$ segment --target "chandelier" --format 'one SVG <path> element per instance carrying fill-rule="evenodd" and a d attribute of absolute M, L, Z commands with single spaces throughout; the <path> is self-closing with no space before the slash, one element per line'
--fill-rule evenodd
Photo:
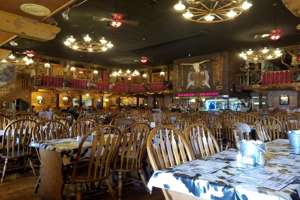
<path fill-rule="evenodd" d="M 217 23 L 225 21 L 230 20 L 240 15 L 245 11 L 249 10 L 252 6 L 252 3 L 247 0 L 179 0 L 179 2 L 174 5 L 174 9 L 179 12 L 182 12 L 182 15 L 185 19 L 199 23 Z"/>
<path fill-rule="evenodd" d="M 111 41 L 106 40 L 103 36 L 100 40 L 93 40 L 87 33 L 86 35 L 81 38 L 82 39 L 77 39 L 73 36 L 71 35 L 69 36 L 63 41 L 64 45 L 76 51 L 84 52 L 88 52 L 92 53 L 93 52 L 97 53 L 101 52 L 105 52 L 110 49 L 114 46 Z"/>
<path fill-rule="evenodd" d="M 110 77 L 115 77 L 115 78 L 119 77 L 128 78 L 126 79 L 131 80 L 132 77 L 136 77 L 141 76 L 141 74 L 138 70 L 134 70 L 132 71 L 128 69 L 126 71 L 122 71 L 120 68 L 120 70 L 116 70 L 111 72 Z M 147 73 L 143 73 L 142 76 L 142 78 L 147 78 L 148 76 L 148 74 Z"/>
<path fill-rule="evenodd" d="M 283 54 L 282 50 L 281 50 L 278 48 L 274 49 L 265 47 L 264 48 L 255 50 L 250 49 L 246 51 L 242 51 L 239 55 L 242 59 L 251 63 L 256 63 L 261 62 L 267 60 L 273 60 L 278 58 L 282 56 Z"/>

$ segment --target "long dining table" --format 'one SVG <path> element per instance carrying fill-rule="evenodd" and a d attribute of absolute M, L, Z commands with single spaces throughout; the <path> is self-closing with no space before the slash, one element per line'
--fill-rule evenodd
<path fill-rule="evenodd" d="M 182 199 L 189 200 L 201 199 L 206 200 L 300 200 L 300 155 L 293 154 L 291 152 L 288 140 L 282 139 L 266 143 L 267 151 L 265 155 L 265 166 L 254 166 L 242 165 L 236 162 L 237 149 L 230 149 L 216 154 L 203 160 L 195 160 L 170 168 L 155 171 L 149 181 L 148 186 L 151 191 L 154 187 L 159 188 L 164 190 L 169 199 L 176 200 Z"/>

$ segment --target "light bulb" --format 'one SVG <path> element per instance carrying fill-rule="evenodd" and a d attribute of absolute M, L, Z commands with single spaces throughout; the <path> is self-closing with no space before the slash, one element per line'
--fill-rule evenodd
<path fill-rule="evenodd" d="M 125 72 L 128 74 L 132 73 L 131 72 L 129 69 Z"/>
<path fill-rule="evenodd" d="M 71 44 L 72 43 L 68 40 L 65 40 L 64 43 L 65 46 L 70 46 Z"/>
<path fill-rule="evenodd" d="M 98 74 L 98 70 L 93 70 L 93 74 L 97 75 Z"/>
<path fill-rule="evenodd" d="M 205 16 L 204 19 L 209 22 L 213 21 L 215 18 L 216 17 L 211 14 L 209 14 Z"/>
<path fill-rule="evenodd" d="M 7 63 L 7 60 L 6 59 L 2 59 L 1 62 L 2 63 Z"/>
<path fill-rule="evenodd" d="M 7 57 L 11 60 L 14 60 L 15 58 L 16 57 L 12 54 L 11 54 Z"/>
<path fill-rule="evenodd" d="M 50 63 L 44 63 L 44 67 L 47 68 L 51 68 L 51 67 Z"/>
<path fill-rule="evenodd" d="M 190 19 L 194 16 L 189 10 L 187 11 L 186 12 L 182 14 L 184 18 L 189 19 Z"/>
<path fill-rule="evenodd" d="M 71 43 L 73 43 L 77 40 L 72 36 L 73 35 L 69 36 L 67 40 Z"/>
<path fill-rule="evenodd" d="M 185 10 L 186 6 L 180 1 L 178 3 L 173 6 L 173 8 L 177 11 L 181 11 Z"/>
<path fill-rule="evenodd" d="M 282 51 L 281 50 L 277 48 L 277 49 L 274 50 L 275 55 L 279 57 L 282 56 Z"/>
<path fill-rule="evenodd" d="M 266 58 L 269 60 L 270 60 L 274 57 L 272 55 L 268 55 Z"/>
<path fill-rule="evenodd" d="M 229 10 L 231 11 L 227 12 L 227 14 L 226 14 L 228 18 L 233 18 L 237 16 L 237 12 L 233 10 Z"/>
<path fill-rule="evenodd" d="M 163 71 L 161 71 L 160 74 L 160 76 L 165 76 L 165 72 Z"/>
<path fill-rule="evenodd" d="M 100 49 L 104 52 L 107 51 L 108 48 L 107 47 L 103 47 Z"/>
<path fill-rule="evenodd" d="M 93 48 L 92 47 L 88 47 L 88 52 L 93 52 Z"/>
<path fill-rule="evenodd" d="M 88 43 L 91 42 L 92 39 L 88 34 L 83 37 L 84 41 Z"/>
<path fill-rule="evenodd" d="M 73 72 L 77 70 L 76 69 L 75 67 L 71 67 L 70 70 L 71 71 Z"/>
<path fill-rule="evenodd" d="M 269 51 L 269 49 L 265 47 L 266 48 L 264 48 L 260 51 L 264 54 L 268 53 Z"/>
<path fill-rule="evenodd" d="M 112 48 L 114 45 L 110 42 L 108 42 L 107 45 L 108 48 Z"/>
<path fill-rule="evenodd" d="M 251 49 L 250 49 L 245 53 L 248 55 L 252 55 L 253 54 L 253 50 Z"/>
<path fill-rule="evenodd" d="M 107 41 L 103 36 L 100 40 L 101 45 L 102 44 L 106 44 L 107 42 Z"/>
<path fill-rule="evenodd" d="M 142 76 L 143 78 L 147 78 L 147 74 L 145 72 Z"/>
<path fill-rule="evenodd" d="M 72 49 L 76 50 L 79 49 L 79 46 L 75 44 L 75 45 L 72 46 Z"/>
<path fill-rule="evenodd" d="M 253 4 L 247 1 L 244 1 L 241 6 L 241 7 L 243 10 L 247 10 L 251 8 L 253 5 Z"/>

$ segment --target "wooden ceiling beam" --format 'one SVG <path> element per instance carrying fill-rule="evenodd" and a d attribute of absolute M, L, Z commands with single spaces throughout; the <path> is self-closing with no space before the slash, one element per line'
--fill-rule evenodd
<path fill-rule="evenodd" d="M 11 51 L 6 49 L 1 49 L 0 47 L 0 59 L 3 59 L 8 57 L 11 53 Z"/>
<path fill-rule="evenodd" d="M 42 41 L 46 41 L 54 39 L 56 36 L 56 34 L 60 32 L 60 28 L 55 26 L 39 22 L 28 18 L 4 11 L 0 10 L 0 31 L 3 31 L 9 33 L 15 34 L 21 37 L 26 38 Z"/>
<path fill-rule="evenodd" d="M 290 10 L 291 13 L 292 11 L 292 14 L 298 17 L 300 17 L 300 1 L 298 0 L 282 0 L 283 4 Z"/>

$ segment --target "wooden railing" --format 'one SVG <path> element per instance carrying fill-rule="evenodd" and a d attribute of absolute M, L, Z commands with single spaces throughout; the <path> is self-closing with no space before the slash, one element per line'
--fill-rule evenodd
<path fill-rule="evenodd" d="M 141 84 L 133 83 L 125 83 L 121 82 L 113 84 L 110 85 L 107 81 L 100 81 L 98 82 L 90 80 L 76 79 L 65 79 L 64 77 L 44 76 L 34 77 L 34 84 L 32 84 L 36 87 L 57 88 L 62 88 L 85 89 L 93 89 L 101 91 L 111 91 L 115 93 L 143 93 L 148 91 L 151 92 L 159 92 L 168 89 L 167 83 L 163 82 L 157 82 Z"/>

